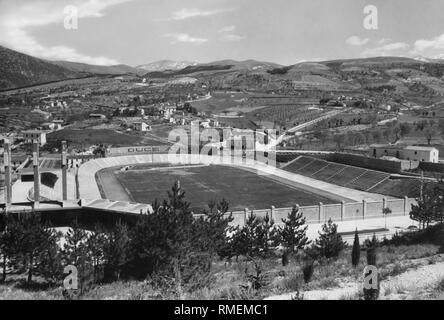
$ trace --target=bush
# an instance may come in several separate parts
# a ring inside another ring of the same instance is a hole
[[[305,283],[309,283],[310,282],[314,272],[314,261],[310,259],[309,259],[305,261],[304,260],[303,268],[302,268],[304,280]]]
[[[244,255],[250,257],[267,257],[272,249],[278,245],[279,241],[279,236],[278,229],[275,227],[274,222],[267,214],[262,220],[253,214],[248,217],[246,224],[242,228],[238,228],[235,232],[230,243],[234,256]]]
[[[425,244],[444,245],[444,224],[437,224],[429,227],[428,228],[416,231],[410,231],[401,233],[397,233],[393,236],[391,240],[384,240],[383,244],[386,245],[396,245],[394,246],[408,245]]]

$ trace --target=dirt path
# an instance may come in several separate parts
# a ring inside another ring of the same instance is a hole
[[[444,279],[444,255],[437,255],[437,259],[442,260],[434,264],[429,264],[429,258],[415,260],[411,269],[399,275],[387,279],[381,282],[381,288],[380,299],[385,300],[398,300],[415,298],[417,294],[431,292],[437,284]],[[329,300],[352,299],[356,299],[360,290],[361,283],[356,282],[351,283],[345,283],[340,287],[327,290],[315,290],[304,292],[304,300]],[[289,293],[282,295],[269,297],[264,300],[291,300],[297,293]]]

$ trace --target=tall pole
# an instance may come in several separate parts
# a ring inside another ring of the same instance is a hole
[[[421,170],[421,178],[420,193],[420,199],[423,200],[423,196],[424,184],[424,172],[425,171]]]
[[[39,143],[35,141],[34,140],[33,147],[33,157],[34,177],[34,205],[35,207],[39,206],[40,198],[40,182],[39,161]]]
[[[62,174],[62,197],[63,201],[66,201],[67,199],[67,146],[66,141],[62,141],[62,160],[61,164]]]
[[[12,188],[11,167],[11,146],[9,142],[10,141],[5,141],[4,146],[4,155],[5,177],[5,201],[6,207],[10,206],[12,202]]]

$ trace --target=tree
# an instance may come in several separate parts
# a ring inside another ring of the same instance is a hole
[[[345,242],[343,242],[340,234],[338,234],[337,229],[338,226],[330,219],[327,224],[322,225],[322,232],[319,232],[319,237],[316,241],[316,247],[319,252],[320,256],[329,259],[338,257],[340,253],[345,247]]]
[[[109,245],[109,237],[103,229],[103,228],[97,225],[94,231],[90,233],[86,241],[87,253],[93,269],[93,276],[94,282],[98,282],[102,275],[102,268],[105,262],[106,256],[105,257],[106,251]]]
[[[244,226],[236,231],[232,238],[231,244],[233,248],[234,256],[244,255],[252,257],[259,255],[259,250],[256,245],[257,243],[255,239],[256,237],[256,231],[260,223],[259,219],[253,214],[248,216],[248,217]]]
[[[360,259],[360,254],[361,248],[360,250],[359,234],[357,229],[356,228],[355,234],[353,246],[352,251],[352,265],[355,267],[357,267],[359,263]]]
[[[387,208],[383,208],[382,212],[384,216],[385,222],[385,229],[387,229],[387,216],[391,214],[392,214],[392,210],[390,208],[386,207]]]
[[[431,142],[438,133],[438,131],[435,126],[430,126],[425,129],[424,134],[427,140],[428,145],[431,145]]]
[[[6,281],[7,273],[7,269],[17,251],[19,243],[19,238],[20,234],[17,232],[14,224],[15,222],[12,218],[5,213],[2,213],[1,218],[1,222],[0,229],[2,230],[0,233],[0,252],[2,256],[2,278],[1,282],[3,283]]]
[[[410,124],[406,123],[401,123],[400,126],[400,133],[401,137],[405,137],[406,136],[411,132],[412,128]]]
[[[267,213],[265,217],[261,219],[259,223],[254,231],[254,239],[255,247],[257,247],[257,250],[262,257],[267,257],[269,254],[272,247],[276,247],[279,240],[279,233],[275,226],[274,222]]]
[[[386,141],[389,142],[391,141],[391,137],[393,133],[393,128],[391,127],[389,127],[382,131],[384,132],[382,133]]]
[[[337,150],[342,150],[345,145],[346,145],[347,141],[347,136],[343,134],[337,134],[333,136],[333,139],[336,144]]]
[[[441,133],[444,139],[444,119],[441,118],[438,122],[438,127],[441,132]]]
[[[128,232],[128,227],[120,221],[119,221],[110,233],[109,233],[107,241],[105,242],[104,255],[105,267],[106,273],[110,275],[112,279],[120,280],[122,272],[124,267],[128,261],[128,255],[130,240]]]
[[[227,215],[229,208],[229,203],[224,199],[218,203],[212,201],[208,204],[210,212],[204,211],[203,216],[195,220],[194,225],[196,244],[202,252],[208,252],[213,257],[217,254],[221,257],[232,257],[232,253],[228,239],[227,234],[231,233],[234,229],[229,225],[233,220],[232,214]]]
[[[380,130],[375,130],[377,131],[374,131],[372,135],[373,135],[373,140],[378,143],[381,142],[382,138],[382,134]]]
[[[31,284],[34,272],[38,272],[44,264],[45,259],[54,259],[53,254],[58,252],[53,250],[57,244],[59,234],[45,225],[43,223],[39,214],[32,212],[20,216],[11,224],[9,226],[10,232],[14,233],[18,235],[17,242],[18,246],[16,250],[16,254],[27,271],[27,283]]]
[[[71,265],[77,268],[78,272],[79,279],[80,291],[84,290],[86,283],[90,282],[91,274],[93,274],[91,268],[93,264],[91,260],[91,256],[89,253],[88,243],[89,235],[85,230],[80,227],[77,221],[75,221],[72,226],[65,235],[65,242],[62,251],[64,263],[66,265]]]
[[[46,280],[53,285],[57,283],[63,276],[63,271],[62,256],[60,248],[57,242],[62,235],[59,233],[54,233],[55,241],[50,241],[47,247],[42,251],[40,259],[40,263],[35,270]]]
[[[284,222],[284,227],[279,230],[280,242],[286,249],[289,253],[293,253],[298,250],[303,249],[310,244],[310,242],[307,237],[306,234],[308,227],[306,224],[306,220],[302,212],[298,206],[294,206],[292,210],[288,215],[287,219],[282,219],[283,224]]]
[[[373,235],[373,238],[370,240],[366,240],[365,243],[366,250],[367,256],[367,265],[376,267],[377,265],[377,256],[376,251],[379,245],[379,241],[377,240],[376,235]],[[377,289],[373,289],[373,288],[368,289],[364,288],[364,299],[367,300],[377,300],[379,296],[380,286],[380,276],[378,272],[377,279]]]
[[[444,222],[444,197],[442,196],[444,193],[444,181],[442,178],[439,182],[432,184],[427,184],[422,192],[422,196],[417,199],[417,205],[412,205],[412,209],[410,213],[410,218],[415,221],[419,222],[422,228],[428,227],[432,222]]]
[[[173,266],[178,271],[184,270],[183,265],[193,254],[199,251],[199,242],[195,241],[196,237],[194,226],[195,221],[192,213],[189,208],[190,204],[185,199],[185,193],[177,181],[168,194],[168,200],[166,200],[160,205],[157,201],[152,205],[153,209],[153,214],[139,216],[135,226],[130,231],[130,245],[128,267],[134,277],[143,279],[148,275],[158,271],[164,271],[170,274],[175,273]]]

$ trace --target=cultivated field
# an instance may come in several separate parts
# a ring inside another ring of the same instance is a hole
[[[145,166],[122,172],[117,171],[116,175],[117,179],[133,200],[140,203],[151,203],[156,199],[166,199],[166,193],[176,181],[180,181],[183,188],[188,191],[185,198],[193,204],[194,209],[206,208],[209,201],[226,199],[230,205],[230,210],[237,211],[245,208],[254,209],[260,209],[269,208],[273,205],[277,207],[290,207],[297,203],[302,206],[316,204],[320,202],[327,204],[335,202],[330,199],[285,185],[248,171],[237,168],[220,166],[206,166],[175,168],[149,168]],[[109,175],[109,170],[103,170],[98,176]],[[109,184],[102,186],[106,195]]]
[[[67,129],[62,129],[64,130],[54,132],[48,135],[48,141],[59,141],[66,140],[70,145],[81,146],[97,145],[99,144],[112,145],[116,147],[121,146],[131,146],[144,144],[145,145],[151,145],[156,146],[165,144],[154,139],[150,139],[145,137],[121,133],[113,130],[105,129],[85,129],[81,130]]]

